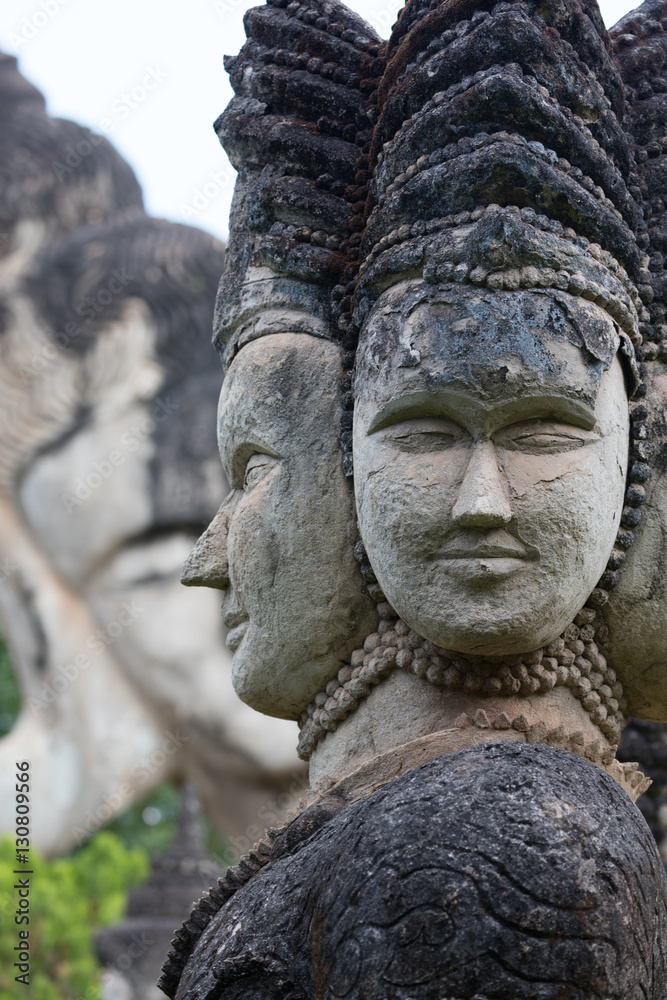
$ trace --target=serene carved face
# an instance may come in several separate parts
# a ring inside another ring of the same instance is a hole
[[[219,441],[222,460],[232,490],[198,548],[211,551],[209,581],[224,590],[223,620],[229,631],[227,642],[233,653],[233,683],[239,696],[258,711],[288,718],[297,716],[375,626],[376,619],[353,556],[354,534],[353,499],[343,474],[338,440],[340,424],[338,386],[341,374],[339,350],[334,344],[308,335],[287,333],[264,336],[241,349],[223,383],[219,409]],[[199,582],[208,582],[205,568]]]
[[[354,456],[356,492],[362,537],[377,577],[391,605],[416,631],[442,647],[473,654],[501,654],[530,651],[555,638],[577,613],[603,572],[615,538],[623,504],[629,429],[626,391],[611,319],[592,302],[534,292],[494,293],[452,286],[436,289],[412,279],[385,291],[366,323],[357,362]]]

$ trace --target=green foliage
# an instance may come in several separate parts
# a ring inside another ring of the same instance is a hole
[[[114,832],[127,848],[141,847],[151,855],[165,853],[171,844],[176,830],[176,824],[181,801],[181,791],[171,783],[166,783],[157,787],[141,802],[132,806],[110,823],[106,828]],[[202,824],[205,847],[213,859],[218,861],[223,868],[232,861],[233,853],[228,842],[220,835],[206,815],[202,814]]]
[[[118,922],[124,913],[129,887],[144,881],[148,874],[148,860],[145,852],[138,848],[128,850],[114,833],[105,830],[98,833],[82,848],[69,857],[47,861],[30,849],[30,901],[29,948],[31,955],[30,987],[15,982],[14,977],[18,972],[13,966],[20,927],[15,924],[14,915],[18,898],[13,886],[17,878],[16,850],[13,838],[5,838],[0,844],[0,1000],[100,1000],[98,963],[94,951],[94,934],[100,927]]]
[[[151,855],[165,853],[174,837],[181,798],[180,790],[172,783],[165,783],[154,789],[144,800],[132,806],[112,821],[106,828],[118,836],[126,848],[142,848]]]
[[[4,639],[0,633],[0,737],[4,736],[12,727],[19,713],[21,706],[21,696],[10,657]]]

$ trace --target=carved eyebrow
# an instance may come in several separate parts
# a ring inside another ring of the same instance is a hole
[[[508,425],[530,419],[554,419],[590,430],[595,426],[596,416],[593,407],[578,399],[563,395],[534,393],[495,404],[487,404],[460,393],[443,390],[433,392],[420,391],[391,400],[374,414],[367,431],[367,436],[399,422],[422,418],[448,418],[466,427],[471,422],[486,431],[494,431]]]
[[[230,468],[225,470],[228,474],[232,489],[241,480],[247,464],[252,454],[265,454],[276,459],[283,459],[282,455],[265,443],[256,438],[242,440],[232,446]]]

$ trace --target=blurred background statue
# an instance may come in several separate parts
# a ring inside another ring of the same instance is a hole
[[[32,761],[34,845],[48,854],[67,851],[166,779],[191,780],[214,825],[242,849],[277,812],[266,802],[281,793],[283,806],[301,791],[293,728],[286,721],[262,719],[235,699],[215,595],[184,590],[179,581],[181,563],[226,491],[215,444],[215,411],[221,377],[209,336],[216,289],[225,251],[219,242],[196,229],[148,218],[134,174],[106,140],[73,123],[48,117],[41,94],[19,74],[14,58],[0,58],[0,175],[3,191],[0,212],[0,554],[0,618],[20,684],[24,705],[14,728],[0,743],[0,830],[12,829],[11,792],[13,761]]]

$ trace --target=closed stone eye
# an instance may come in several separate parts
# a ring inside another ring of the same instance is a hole
[[[507,428],[494,435],[494,443],[498,446],[508,450],[541,453],[549,453],[574,450],[580,448],[595,438],[590,433],[582,429],[563,424],[545,424],[538,422],[534,424],[515,429]]]
[[[243,486],[244,491],[249,491],[261,481],[271,470],[275,465],[277,460],[273,457],[262,453],[255,453],[249,457],[244,473]]]

